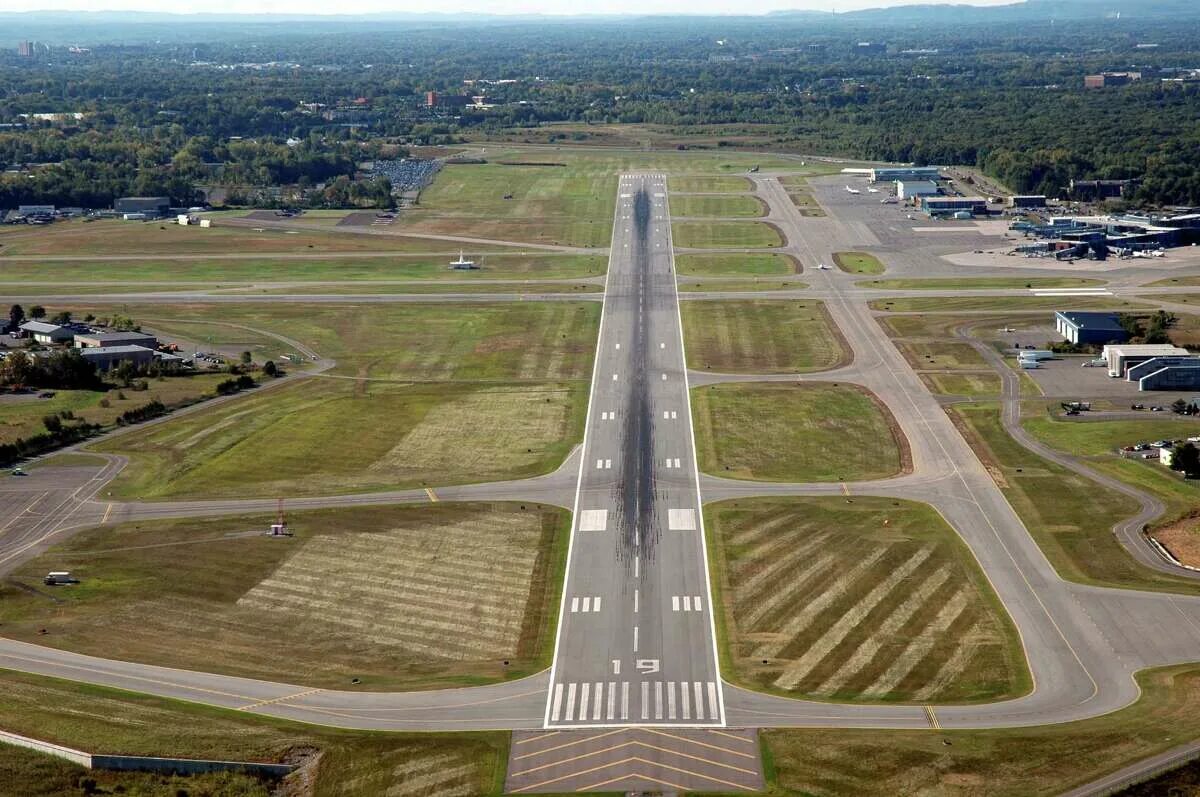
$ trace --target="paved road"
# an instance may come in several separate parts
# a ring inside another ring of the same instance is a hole
[[[567,573],[546,713],[547,727],[647,724],[722,725],[724,721],[692,435],[688,388],[674,275],[670,225],[664,174],[621,177],[612,249],[580,471]]]

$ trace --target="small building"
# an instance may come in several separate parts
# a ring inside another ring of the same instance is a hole
[[[972,214],[987,214],[987,200],[982,197],[954,197],[926,196],[920,198],[921,209],[932,216],[943,215],[952,215],[959,212],[966,212]]]
[[[1084,88],[1089,89],[1095,89],[1125,85],[1142,80],[1142,72],[1103,72],[1098,74],[1086,75],[1084,79]]]
[[[1096,344],[1123,343],[1129,340],[1130,334],[1120,323],[1119,314],[1104,312],[1057,311],[1055,315],[1056,331],[1072,344]]]
[[[48,345],[64,343],[69,343],[74,337],[74,331],[68,327],[40,321],[28,321],[20,325],[20,329],[24,335],[41,344]]]
[[[897,180],[895,182],[897,199],[903,200],[926,196],[937,195],[939,192],[936,182],[928,180],[909,181]]]
[[[80,353],[83,358],[94,365],[99,371],[106,371],[123,361],[130,361],[139,366],[147,365],[154,361],[156,353],[153,349],[135,345],[122,345],[80,349]]]
[[[170,197],[128,197],[118,198],[114,204],[114,212],[121,214],[144,214],[148,217],[165,217],[170,212]]]
[[[1169,344],[1131,344],[1115,345],[1104,345],[1102,356],[1107,362],[1109,376],[1115,378],[1125,378],[1127,369],[1132,366],[1157,357],[1185,357],[1190,356],[1190,352],[1186,349]]]
[[[34,216],[53,216],[56,212],[56,206],[52,205],[19,205],[16,211],[16,216],[22,218]]]
[[[883,167],[868,170],[868,176],[872,182],[919,181],[936,181],[941,179],[940,167],[931,166],[927,167],[908,166],[904,167]]]
[[[1007,207],[1012,208],[1045,208],[1047,205],[1047,197],[1044,195],[1018,195],[1009,197],[1006,203]]]
[[[74,345],[80,349],[109,347],[114,346],[140,346],[154,350],[158,348],[158,340],[152,335],[131,331],[129,332],[107,332],[78,334],[74,334]]]
[[[1069,194],[1072,199],[1083,201],[1094,201],[1106,199],[1122,198],[1132,194],[1140,184],[1140,179],[1116,180],[1078,180],[1072,179],[1069,185]]]

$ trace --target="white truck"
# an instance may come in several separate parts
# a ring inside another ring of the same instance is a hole
[[[49,585],[62,585],[78,583],[77,579],[73,578],[69,571],[50,571],[43,579],[44,584]]]

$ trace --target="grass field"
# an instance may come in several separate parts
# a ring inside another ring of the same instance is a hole
[[[693,175],[691,176],[671,176],[667,184],[672,197],[678,194],[689,193],[727,193],[748,192],[752,190],[753,184],[748,178],[728,175]],[[677,200],[671,198],[672,204]]]
[[[745,685],[774,692],[836,700],[959,702],[994,700],[1025,693],[1031,685],[1018,636],[965,544],[930,506],[881,498],[857,497],[850,503],[841,498],[767,499],[722,502],[706,508],[723,608],[721,628],[726,642],[724,669]]]
[[[681,306],[688,368],[718,372],[765,373],[809,372],[832,369],[847,361],[849,355],[822,303],[818,301],[741,300],[684,302]]]
[[[674,222],[672,226],[673,244],[678,248],[712,249],[721,248],[739,249],[744,248],[770,248],[784,245],[784,239],[776,227],[762,222],[744,221],[746,222]]]
[[[27,261],[5,262],[0,274],[0,293],[10,293],[15,289],[28,293],[57,293],[61,291],[26,284],[31,282],[79,285],[100,281],[108,283],[130,281],[120,291],[127,291],[129,284],[138,285],[137,290],[179,290],[193,282],[206,288],[267,282],[432,280],[561,279],[602,276],[608,261],[602,256],[545,254],[514,255],[467,252],[481,266],[477,272],[453,271],[446,266],[459,253],[456,248],[453,255],[393,255],[381,253],[367,257],[291,258],[284,256],[240,259],[134,260],[106,261],[102,269],[87,261],[56,261],[51,265]]]
[[[855,481],[887,477],[899,473],[906,463],[905,443],[898,439],[887,409],[872,395],[857,387],[826,384],[727,383],[693,389],[692,400],[698,461],[701,471],[731,478],[787,482]]]
[[[294,792],[322,797],[374,797],[385,794],[406,797],[496,795],[501,794],[510,734],[500,732],[419,734],[350,732],[276,720],[269,718],[7,671],[0,671],[0,727],[28,736],[101,753],[279,762],[296,752],[315,750],[322,756],[313,773],[312,791]],[[0,783],[17,785],[14,796],[79,794],[83,791],[35,791],[50,785],[26,764],[19,773],[30,784],[5,780]],[[169,791],[149,792],[160,797],[236,797],[237,792],[202,791],[205,780],[189,779]],[[89,773],[102,784],[100,773]]]
[[[793,203],[802,216],[809,217],[824,217],[826,213],[814,196],[809,188],[809,182],[806,176],[794,175],[780,178],[780,183],[784,187]]]
[[[270,288],[243,287],[219,291],[224,294],[263,295],[410,294],[573,294],[602,293],[603,284],[571,282],[481,280],[475,282],[457,283],[445,282],[386,282],[326,284],[304,284]]]
[[[1044,288],[1091,287],[1105,285],[1107,280],[1084,278],[1048,278],[965,277],[961,278],[926,278],[859,281],[856,285],[863,288],[897,290],[950,290]]]
[[[834,253],[833,258],[836,265],[847,273],[868,274],[884,274],[885,268],[879,259],[873,255],[862,252],[840,252]]]
[[[600,310],[598,302],[453,304],[445,303],[380,305],[280,303],[262,304],[218,304],[126,305],[124,310],[139,322],[161,332],[216,345],[260,345],[263,357],[289,350],[279,342],[235,325],[271,332],[297,340],[338,361],[334,374],[402,380],[538,380],[589,379]]]
[[[943,797],[1050,797],[1200,736],[1200,669],[1193,664],[1141,672],[1137,677],[1142,698],[1130,707],[1093,719],[1044,727],[975,731],[955,731],[767,730],[762,735],[772,783],[769,795],[822,795],[849,794],[888,797],[899,794],[937,795]]]
[[[205,396],[213,395],[216,384],[229,378],[228,374],[202,374],[148,380],[149,388],[142,392],[129,388],[106,391],[58,390],[52,398],[39,399],[36,394],[0,396],[0,443],[8,442],[44,431],[43,418],[48,415],[71,411],[76,418],[104,426],[112,425],[123,412],[142,406],[156,399],[169,407],[185,404]],[[105,399],[109,407],[100,405]]]
[[[752,218],[766,215],[767,209],[762,201],[752,196],[738,195],[693,195],[671,196],[670,203],[671,216],[679,218],[692,217],[717,218]]]
[[[939,340],[954,336],[957,328],[969,325],[979,337],[986,337],[994,331],[1007,327],[1021,331],[1045,322],[1045,315],[1035,313],[1013,314],[1007,316],[932,314],[899,314],[882,316],[878,318],[885,331],[892,337],[907,338],[931,338]]]
[[[149,499],[191,497],[202,498],[289,495],[321,495],[488,481],[537,475],[555,469],[582,435],[587,382],[521,384],[448,382],[403,384],[320,379],[301,382],[183,417],[134,434],[126,434],[98,444],[98,450],[126,455],[131,462],[108,487],[116,497]]]
[[[989,366],[986,360],[973,348],[968,343],[955,341],[926,341],[900,340],[894,343],[915,370],[988,370]]]
[[[254,516],[129,523],[84,532],[19,567],[0,588],[0,618],[7,636],[94,655],[331,688],[349,688],[353,676],[375,689],[418,689],[491,682],[528,675],[549,664],[569,522],[566,511],[542,506],[446,504],[292,512],[287,519],[296,537],[275,540],[263,534],[271,518]],[[62,566],[76,574],[83,583],[54,591],[40,585],[44,571]]]
[[[992,373],[925,373],[920,376],[934,393],[944,395],[974,397],[995,397],[999,395],[1002,387],[999,375]]]
[[[1000,424],[998,407],[993,403],[955,406],[949,410],[951,417],[988,468],[994,479],[1056,570],[1064,578],[1082,583],[1106,586],[1200,594],[1200,585],[1191,580],[1169,576],[1139,565],[1118,543],[1111,531],[1112,523],[1136,513],[1137,504],[1124,496],[1104,490],[1093,482],[1032,454],[1012,440]]]
[[[794,274],[799,270],[796,263],[791,256],[773,253],[727,254],[715,254],[681,254],[676,256],[675,261],[677,273],[681,275],[698,276],[784,276]]]
[[[804,289],[809,286],[805,283],[792,280],[763,278],[750,280],[711,279],[706,281],[679,279],[678,290],[683,293],[694,292],[726,292],[794,290]]]
[[[460,235],[514,241],[590,247],[608,246],[612,231],[612,218],[618,175],[603,164],[580,158],[559,158],[557,153],[529,153],[492,159],[486,164],[448,164],[421,194],[419,206],[401,214],[399,223],[405,231]]]
[[[927,312],[971,312],[988,311],[1059,310],[1069,303],[1069,309],[1107,309],[1126,310],[1136,308],[1147,308],[1150,297],[1138,297],[1130,302],[1117,298],[1093,297],[1072,297],[1066,300],[1060,297],[1038,297],[1024,296],[930,297],[917,297],[874,300],[869,304],[872,309],[881,311],[922,313]]]
[[[73,219],[46,227],[0,227],[0,255],[14,256],[49,255],[75,256],[98,255],[146,255],[303,252],[457,252],[458,246],[451,242],[419,238],[316,231],[286,231],[277,229],[218,226],[206,229],[196,226],[100,220],[89,223]]]

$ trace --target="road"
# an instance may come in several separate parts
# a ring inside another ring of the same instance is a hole
[[[611,254],[586,427],[563,602],[546,711],[546,727],[645,724],[722,725],[724,721],[692,434],[688,387],[673,265],[670,221],[664,175],[634,175],[620,180]]]

